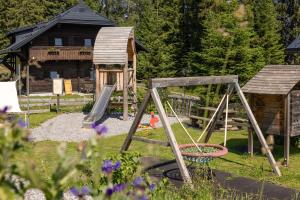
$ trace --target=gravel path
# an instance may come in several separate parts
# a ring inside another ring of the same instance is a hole
[[[30,138],[34,141],[41,141],[48,140],[55,141],[78,142],[90,139],[91,137],[95,136],[95,132],[91,129],[82,128],[82,122],[85,116],[84,114],[80,113],[72,113],[68,114],[62,114],[43,123],[42,123],[40,127],[35,128],[31,130],[31,136]],[[102,123],[108,127],[109,131],[105,136],[106,137],[122,134],[126,134],[129,130],[134,119],[133,117],[129,117],[129,121],[123,121],[120,115],[116,114],[105,118]],[[150,119],[150,115],[144,115],[141,123],[149,123]],[[169,117],[170,123],[172,124],[177,122],[176,117]],[[160,121],[157,123],[157,127],[161,127],[162,125]]]

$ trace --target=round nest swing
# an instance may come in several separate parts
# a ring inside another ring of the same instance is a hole
[[[200,163],[202,164],[207,163],[209,162],[215,158],[223,156],[227,154],[228,153],[228,149],[226,147],[216,144],[197,144],[200,149],[203,152],[199,152],[199,149],[194,145],[196,144],[182,144],[178,146],[184,159],[190,161]]]

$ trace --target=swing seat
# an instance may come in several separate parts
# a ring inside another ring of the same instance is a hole
[[[226,147],[216,144],[197,144],[200,149],[203,152],[199,152],[198,148],[196,148],[195,144],[182,144],[178,146],[184,159],[189,161],[204,164],[209,162],[215,158],[223,156],[227,154],[228,153],[228,149]]]

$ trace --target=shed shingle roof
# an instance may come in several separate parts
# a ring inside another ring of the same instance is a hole
[[[246,84],[242,89],[245,93],[268,94],[278,94],[287,95],[300,80],[300,65],[269,65],[267,66],[266,66],[249,81]]]
[[[125,64],[127,61],[127,49],[128,41],[130,37],[134,38],[133,33],[133,27],[103,27],[99,32],[96,38],[94,49],[93,62],[95,64]]]
[[[287,48],[286,51],[289,53],[300,53],[300,36],[294,40]]]

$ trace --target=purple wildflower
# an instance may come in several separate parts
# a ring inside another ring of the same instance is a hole
[[[0,110],[0,113],[6,113],[8,111],[9,107],[7,106],[4,107],[4,108]]]
[[[83,186],[81,191],[82,195],[88,195],[89,193],[89,188],[87,186]]]
[[[119,161],[117,161],[113,167],[113,170],[118,170],[121,166],[121,162]]]
[[[126,185],[124,184],[118,184],[113,187],[113,192],[119,192],[123,191],[126,187]]]
[[[111,160],[105,160],[102,166],[102,171],[107,174],[110,174],[111,172],[119,169],[121,165],[121,163],[122,162],[118,161],[114,164],[113,163]]]
[[[137,177],[133,182],[133,184],[131,184],[135,187],[138,187],[142,185],[143,181],[143,178],[141,177]]]
[[[96,128],[97,124],[96,122],[95,122],[91,124],[91,128],[94,129]]]
[[[124,184],[118,184],[116,185],[115,185],[111,188],[107,188],[106,191],[106,196],[109,196],[110,197],[113,193],[118,192],[119,192],[123,191],[126,187],[126,185]]]
[[[79,191],[76,187],[72,187],[70,190],[71,193],[75,196],[79,196],[80,192]]]
[[[108,128],[104,125],[102,124],[96,125],[98,124],[94,123],[91,125],[91,129],[92,127],[96,132],[99,136],[100,135],[104,134],[108,132]]]
[[[89,194],[89,190],[87,186],[83,186],[80,192],[76,187],[72,187],[70,190],[70,191],[73,195],[77,197],[81,197],[85,196]]]
[[[17,124],[22,128],[24,128],[28,125],[20,118],[19,118]]]
[[[107,174],[111,173],[113,170],[113,164],[111,160],[105,160],[102,166],[102,171]]]
[[[108,188],[106,191],[106,195],[109,196],[111,196],[113,193],[114,192],[112,188]]]
[[[151,192],[155,190],[156,186],[153,182],[152,184],[150,184],[149,188]]]

